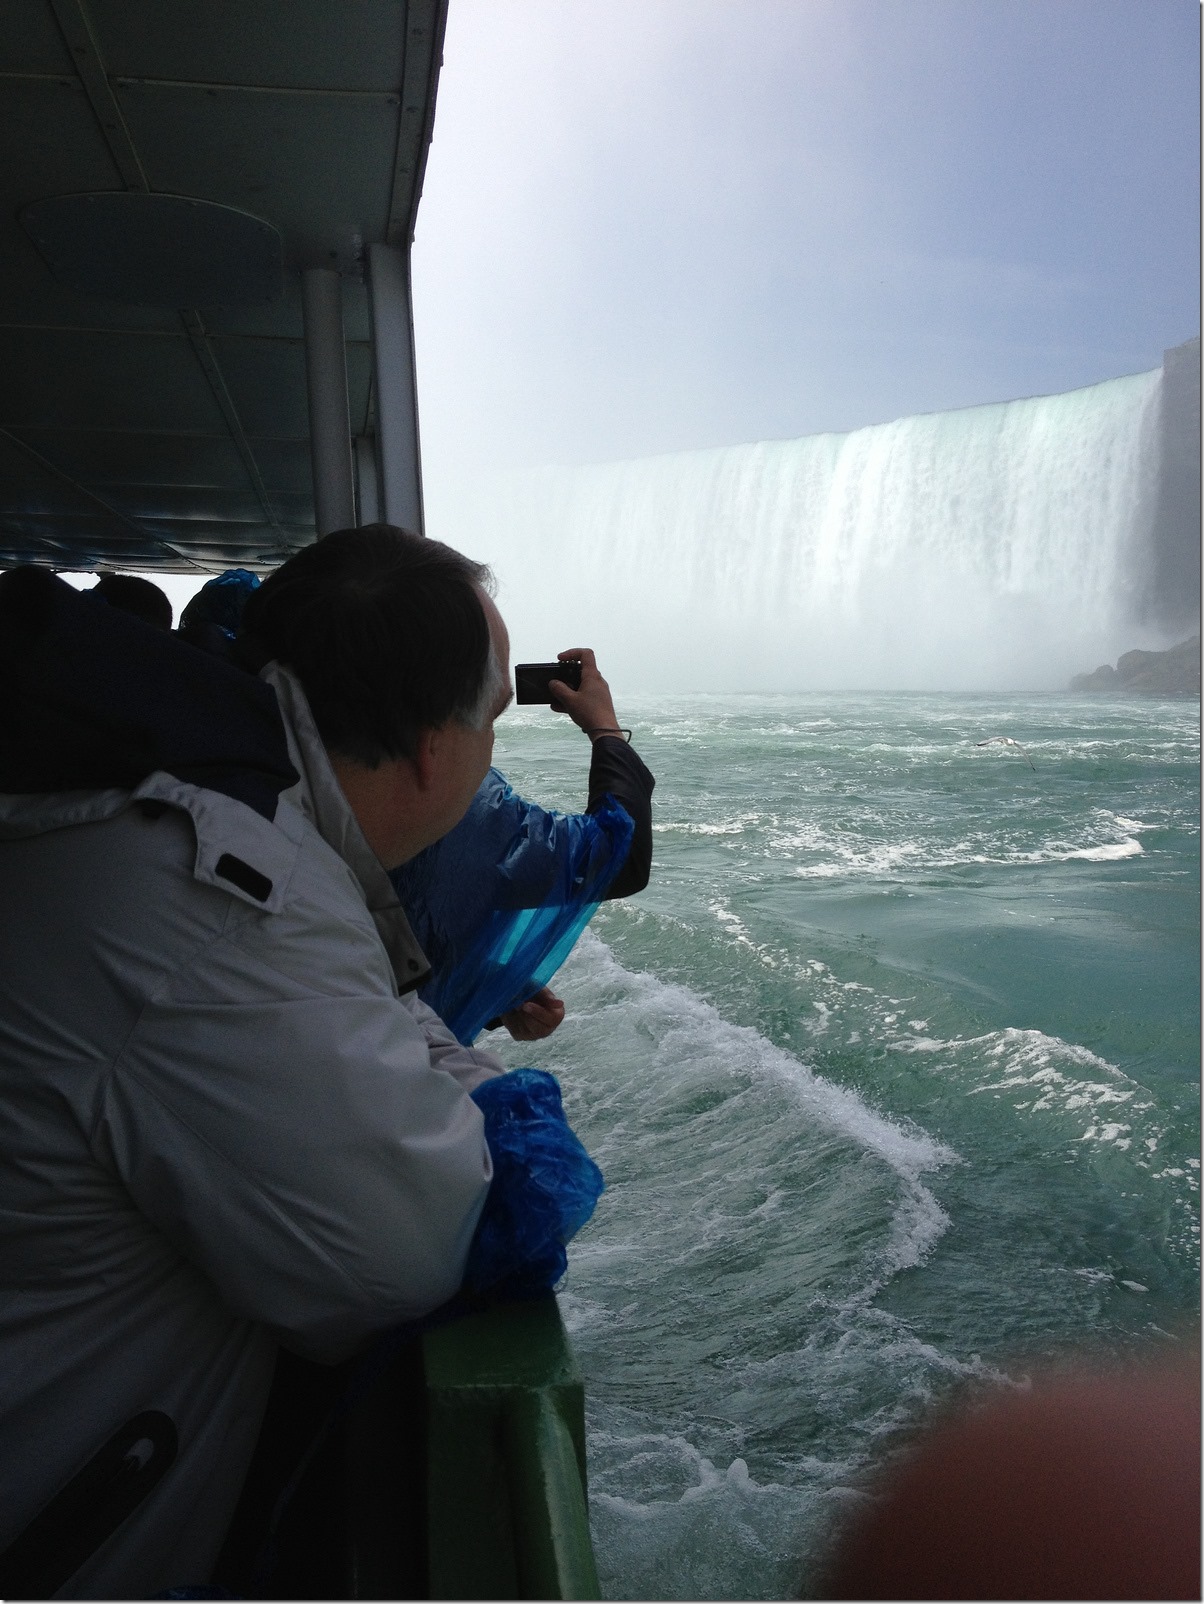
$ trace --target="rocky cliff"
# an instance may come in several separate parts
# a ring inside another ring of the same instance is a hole
[[[1092,673],[1079,675],[1072,680],[1070,690],[1156,696],[1199,696],[1201,688],[1201,636],[1196,634],[1167,650],[1158,652],[1134,650],[1122,655],[1115,666],[1103,665]]]
[[[1158,483],[1151,536],[1151,566],[1146,616],[1165,636],[1199,628],[1201,532],[1201,399],[1201,343],[1199,336],[1164,352],[1158,419],[1159,455]]]

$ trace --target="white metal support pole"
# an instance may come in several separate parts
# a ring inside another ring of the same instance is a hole
[[[403,251],[379,242],[368,246],[369,285],[376,420],[376,446],[380,493],[380,515],[386,522],[424,534],[410,289],[407,256]]]
[[[317,532],[319,536],[355,525],[355,514],[341,285],[338,272],[324,268],[307,269],[302,278],[311,456]]]

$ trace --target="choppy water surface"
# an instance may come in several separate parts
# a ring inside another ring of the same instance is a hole
[[[813,1588],[822,1549],[871,1471],[934,1404],[962,1391],[1018,1384],[1035,1365],[1080,1350],[1126,1355],[1175,1347],[1194,1317],[1199,1285],[1199,717],[1195,704],[1070,698],[833,695],[621,700],[657,781],[655,879],[641,897],[603,909],[559,978],[569,1017],[551,1041],[506,1052],[559,1075],[572,1119],[608,1178],[596,1218],[574,1244],[562,1304],[588,1384],[592,1519],[605,1592],[615,1598],[773,1597]],[[585,741],[547,710],[521,710],[501,724],[497,761],[529,796],[576,810],[584,800]],[[1013,749],[973,744],[998,733],[1023,742],[1036,771]]]

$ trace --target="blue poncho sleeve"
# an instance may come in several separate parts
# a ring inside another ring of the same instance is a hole
[[[434,972],[420,994],[464,1044],[471,1043],[487,1023],[539,991],[562,964],[626,859],[635,826],[627,812],[609,794],[591,814],[567,815],[542,809],[519,796],[496,769],[490,771],[460,825],[390,877]]]
[[[470,1094],[482,1111],[494,1172],[486,1202],[471,1245],[464,1280],[466,1292],[528,1297],[554,1288],[564,1274],[567,1264],[566,1245],[591,1216],[604,1186],[603,1175],[565,1119],[559,1085],[549,1073],[525,1067],[488,1080]]]

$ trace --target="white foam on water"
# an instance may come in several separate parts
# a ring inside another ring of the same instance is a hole
[[[1121,842],[1069,851],[1065,854],[1065,861],[1078,859],[1098,862],[1115,861],[1142,855],[1144,850],[1140,842],[1133,839],[1127,839]]]
[[[792,1491],[781,1483],[754,1479],[744,1458],[736,1455],[725,1468],[720,1468],[684,1435],[660,1432],[626,1434],[599,1428],[590,1437],[596,1447],[623,1455],[630,1466],[651,1469],[658,1480],[665,1481],[665,1497],[639,1501],[597,1488],[591,1489],[591,1495],[629,1512],[636,1519],[654,1518],[658,1505],[673,1503],[690,1503],[735,1489],[742,1494],[763,1495]],[[800,1462],[807,1471],[832,1478],[848,1474],[852,1466],[847,1462],[830,1463],[809,1456]]]
[[[1031,1028],[1008,1027],[978,1036],[947,1038],[927,1033],[927,1022],[908,1019],[909,1035],[898,1028],[904,1001],[880,996],[867,987],[855,985],[858,1028],[843,1037],[848,1046],[861,1041],[864,1033],[891,1051],[943,1059],[936,1071],[970,1081],[963,1095],[1003,1100],[1013,1115],[1069,1121],[1071,1140],[1122,1155],[1137,1146],[1134,1162],[1154,1180],[1173,1180],[1170,1170],[1154,1170],[1142,1151],[1152,1155],[1165,1133],[1162,1124],[1151,1122],[1152,1094],[1112,1063],[1087,1048]],[[722,902],[714,898],[708,906],[728,938],[750,951],[771,971],[795,973],[809,987],[811,1011],[800,1019],[801,1027],[817,1041],[846,1030],[849,1011],[842,996],[850,987],[813,959],[795,957],[755,940],[743,920]],[[903,1243],[913,1235],[922,1259],[947,1226],[943,1213],[929,1214],[926,1203],[916,1205],[909,1232],[903,1225],[910,1207],[901,1204],[895,1227],[904,1231]],[[886,1250],[884,1265],[898,1257],[898,1268],[906,1268],[906,1246]],[[824,996],[812,995],[818,986]]]
[[[743,835],[749,827],[763,822],[760,814],[747,814],[736,819],[701,823],[665,821],[653,822],[652,829],[654,834],[701,836]]]
[[[783,871],[799,879],[875,878],[967,867],[1027,867],[1080,861],[1106,863],[1141,856],[1145,850],[1136,835],[1158,827],[1099,809],[1083,820],[1069,838],[1052,834],[1034,844],[1031,808],[1020,817],[1005,814],[990,828],[951,842],[944,837],[944,820],[923,821],[885,818],[861,804],[852,816],[831,822],[813,816],[790,824],[758,816],[744,819],[744,831],[754,854],[763,839],[762,853],[778,862]]]
[[[825,854],[823,861],[793,865],[788,872],[799,879],[872,878],[888,877],[900,871],[936,871],[968,867],[1026,867],[1075,861],[1103,862],[1118,861],[1143,855],[1144,847],[1134,838],[1083,845],[1053,840],[1036,847],[992,843],[988,851],[975,841],[964,841],[951,847],[941,843],[910,839],[868,844],[853,838],[846,840],[824,838],[820,826],[813,825],[792,834],[781,833],[774,844],[784,853],[810,849]]]
[[[1027,1118],[1041,1116],[1071,1123],[1079,1142],[1123,1153],[1135,1148],[1134,1161],[1153,1181],[1167,1178],[1169,1171],[1152,1171],[1149,1160],[1165,1134],[1163,1126],[1147,1117],[1156,1104],[1146,1088],[1090,1049],[1034,1029],[1008,1028],[978,1036],[947,1039],[921,1035],[897,1037],[886,1042],[889,1051],[947,1059],[942,1072],[954,1071],[973,1080],[964,1093],[969,1097],[990,1096],[1007,1102],[1013,1112]]]
[[[900,1410],[882,1430],[897,1429],[932,1391],[909,1380],[917,1373],[963,1374],[914,1338],[902,1322],[877,1320],[872,1300],[894,1277],[923,1264],[950,1225],[949,1217],[923,1181],[927,1174],[961,1160],[920,1128],[887,1119],[855,1093],[834,1085],[753,1029],[732,1024],[690,989],[624,968],[604,942],[588,931],[562,974],[570,1031],[600,1044],[618,1068],[639,1054],[636,1082],[625,1068],[583,1128],[574,1110],[576,1068],[547,1063],[562,1076],[573,1120],[611,1183],[594,1222],[573,1244],[563,1305],[570,1329],[588,1357],[600,1343],[607,1353],[664,1343],[662,1299],[693,1305],[699,1290],[721,1277],[724,1287],[712,1324],[727,1364],[748,1369],[742,1350],[756,1328],[759,1351],[781,1340],[792,1346],[801,1327],[818,1320],[831,1353],[822,1384],[847,1401],[851,1378],[900,1373]],[[712,1100],[726,1082],[734,1091],[712,1117],[690,1113],[697,1086]],[[807,1289],[833,1283],[841,1289],[831,1311]],[[810,977],[828,988],[839,985],[823,963],[807,962]],[[798,1496],[811,1479],[793,1462],[784,1474]],[[870,1321],[871,1343],[847,1347],[851,1330]],[[579,1071],[595,1086],[601,1057],[595,1050]],[[771,1296],[751,1325],[738,1306],[740,1284],[754,1312]],[[791,1283],[788,1317],[770,1312]],[[725,1412],[721,1391],[710,1410],[699,1401],[703,1414]],[[510,1056],[532,1062],[531,1047],[513,1047]],[[703,1399],[715,1380],[703,1371],[698,1384]],[[751,1279],[733,1278],[732,1267],[743,1262]],[[848,1247],[843,1244],[844,1227],[856,1219]],[[832,1216],[832,1232],[821,1223],[825,1207]]]
[[[977,1036],[948,1039],[925,1033],[925,1021],[907,1021],[913,1035],[898,1033],[900,999],[878,998],[869,988],[857,986],[871,1001],[859,1004],[858,1028],[844,1038],[849,1045],[861,1040],[864,1027],[890,1051],[946,1058],[941,1073],[951,1069],[973,1081],[964,1094],[969,1097],[988,1096],[1007,1101],[1012,1112],[1027,1118],[1038,1116],[1072,1121],[1076,1141],[1123,1154],[1135,1146],[1153,1154],[1164,1134],[1163,1126],[1146,1118],[1153,1105],[1150,1093],[1116,1066],[1087,1048],[1031,1028],[1009,1027]],[[813,997],[800,1025],[815,1039],[845,1028],[847,1008],[841,1006],[841,995],[849,986],[810,959],[799,959],[755,941],[743,920],[720,900],[713,899],[708,907],[728,937],[753,953],[768,970],[793,972],[812,986],[821,985],[828,999]],[[1135,1155],[1135,1163],[1154,1180],[1173,1179],[1170,1170],[1153,1170],[1147,1159]],[[932,1241],[938,1240],[948,1222],[931,1219]],[[921,1209],[915,1219],[918,1243],[926,1240]]]
[[[855,1093],[826,1081],[795,1055],[779,1048],[755,1031],[726,1021],[710,1003],[683,987],[625,969],[606,945],[590,933],[563,974],[572,1021],[597,1024],[599,1039],[615,1043],[619,1018],[636,1027],[646,1054],[639,1077],[649,1108],[665,1084],[711,1083],[713,1070],[785,1093],[803,1118],[797,1126],[799,1141],[814,1147],[825,1126],[853,1145],[824,1187],[830,1191],[858,1173],[857,1151],[874,1159],[894,1179],[889,1189],[872,1191],[874,1209],[882,1211],[870,1238],[856,1254],[842,1256],[840,1289],[812,1300],[812,1318],[825,1351],[820,1386],[847,1393],[851,1375],[899,1373],[903,1378],[899,1411],[866,1428],[868,1434],[896,1429],[931,1392],[913,1377],[934,1371],[949,1376],[985,1375],[975,1364],[966,1365],[914,1337],[904,1322],[876,1311],[873,1300],[894,1277],[923,1264],[950,1225],[948,1215],[924,1183],[923,1176],[959,1160],[954,1151],[918,1128],[888,1119]],[[800,1207],[797,1192],[790,1201],[775,1170],[756,1178],[759,1189],[750,1204],[733,1205],[729,1195],[747,1176],[748,1157],[735,1169],[724,1151],[711,1158],[709,1134],[700,1130],[690,1137],[694,1213],[683,1229],[640,1211],[638,1176],[625,1183],[637,1193],[625,1206],[644,1243],[592,1231],[574,1244],[565,1310],[572,1331],[607,1341],[622,1330],[626,1319],[590,1292],[593,1274],[644,1260],[650,1251],[669,1274],[690,1273],[691,1258],[718,1253],[720,1264],[749,1251],[758,1231]],[[844,1202],[844,1211],[870,1207],[869,1172]],[[765,1109],[776,1134],[795,1127],[787,1105],[775,1114],[771,1103]],[[825,966],[815,961],[806,963],[811,978],[844,992]],[[792,1363],[788,1354],[767,1362],[770,1368]],[[758,1368],[742,1358],[739,1369],[753,1376]],[[745,935],[741,920],[728,916],[737,935]],[[630,1159],[631,1143],[620,1136],[618,1145]],[[733,1107],[728,1124],[746,1117]],[[631,1320],[647,1318],[632,1305]]]
[[[1153,1153],[1165,1131],[1145,1118],[1152,1105],[1147,1090],[1112,1063],[1087,1048],[1037,1030],[1012,1027],[972,1037],[945,1038],[925,1033],[926,1021],[907,1020],[912,1035],[898,1033],[900,1000],[879,997],[864,985],[843,982],[815,960],[796,958],[754,940],[743,920],[720,901],[712,899],[709,908],[729,938],[753,952],[768,970],[794,972],[812,988],[820,986],[828,999],[813,997],[801,1023],[811,1036],[819,1038],[846,1027],[847,1010],[840,996],[850,989],[865,994],[867,1001],[858,998],[857,1028],[844,1038],[849,1046],[861,1041],[866,1029],[890,1051],[944,1057],[959,1074],[974,1079],[964,1095],[1004,1098],[1013,1112],[1025,1116],[1071,1117],[1078,1141],[1124,1153],[1136,1143]],[[1151,1171],[1148,1162],[1136,1160],[1152,1179],[1169,1179],[1169,1170]],[[1131,1119],[1108,1118],[1108,1111],[1123,1109]]]
[[[895,1050],[906,1052],[964,1051],[970,1049],[980,1049],[993,1060],[1005,1059],[1009,1068],[1034,1066],[1042,1073],[1055,1058],[1100,1071],[1109,1076],[1130,1081],[1123,1071],[1087,1048],[1031,1028],[1009,1027],[977,1036],[946,1039],[926,1037],[899,1038],[888,1044]],[[980,1090],[997,1089],[983,1086]]]
[[[786,1087],[811,1116],[820,1119],[881,1159],[903,1179],[914,1182],[924,1173],[958,1161],[955,1152],[916,1127],[906,1128],[871,1108],[859,1095],[822,1078],[793,1054],[777,1046],[755,1030],[726,1021],[715,1007],[685,987],[624,968],[603,941],[587,929],[563,975],[589,975],[590,986],[603,994],[597,1004],[583,1008],[575,998],[574,1014],[581,1018],[597,1017],[599,1010],[624,1006],[638,1012],[642,1033],[659,1044],[658,1067],[662,1073],[690,1073],[691,1067],[707,1062],[731,1066]],[[742,921],[728,910],[720,910],[736,939],[749,939]]]
[[[752,1476],[742,1455],[719,1461],[700,1451],[685,1435],[615,1430],[590,1422],[591,1518],[605,1598],[735,1598],[792,1596],[797,1590],[803,1553],[814,1546],[817,1531],[828,1525],[827,1501],[839,1490],[850,1467],[809,1457],[796,1467],[802,1482],[783,1483]]]
[[[890,1236],[882,1255],[882,1272],[878,1282],[880,1286],[898,1273],[922,1264],[935,1244],[944,1234],[950,1223],[948,1215],[927,1189],[915,1188],[904,1195],[897,1206],[891,1221]],[[862,1297],[870,1295],[863,1290]]]

